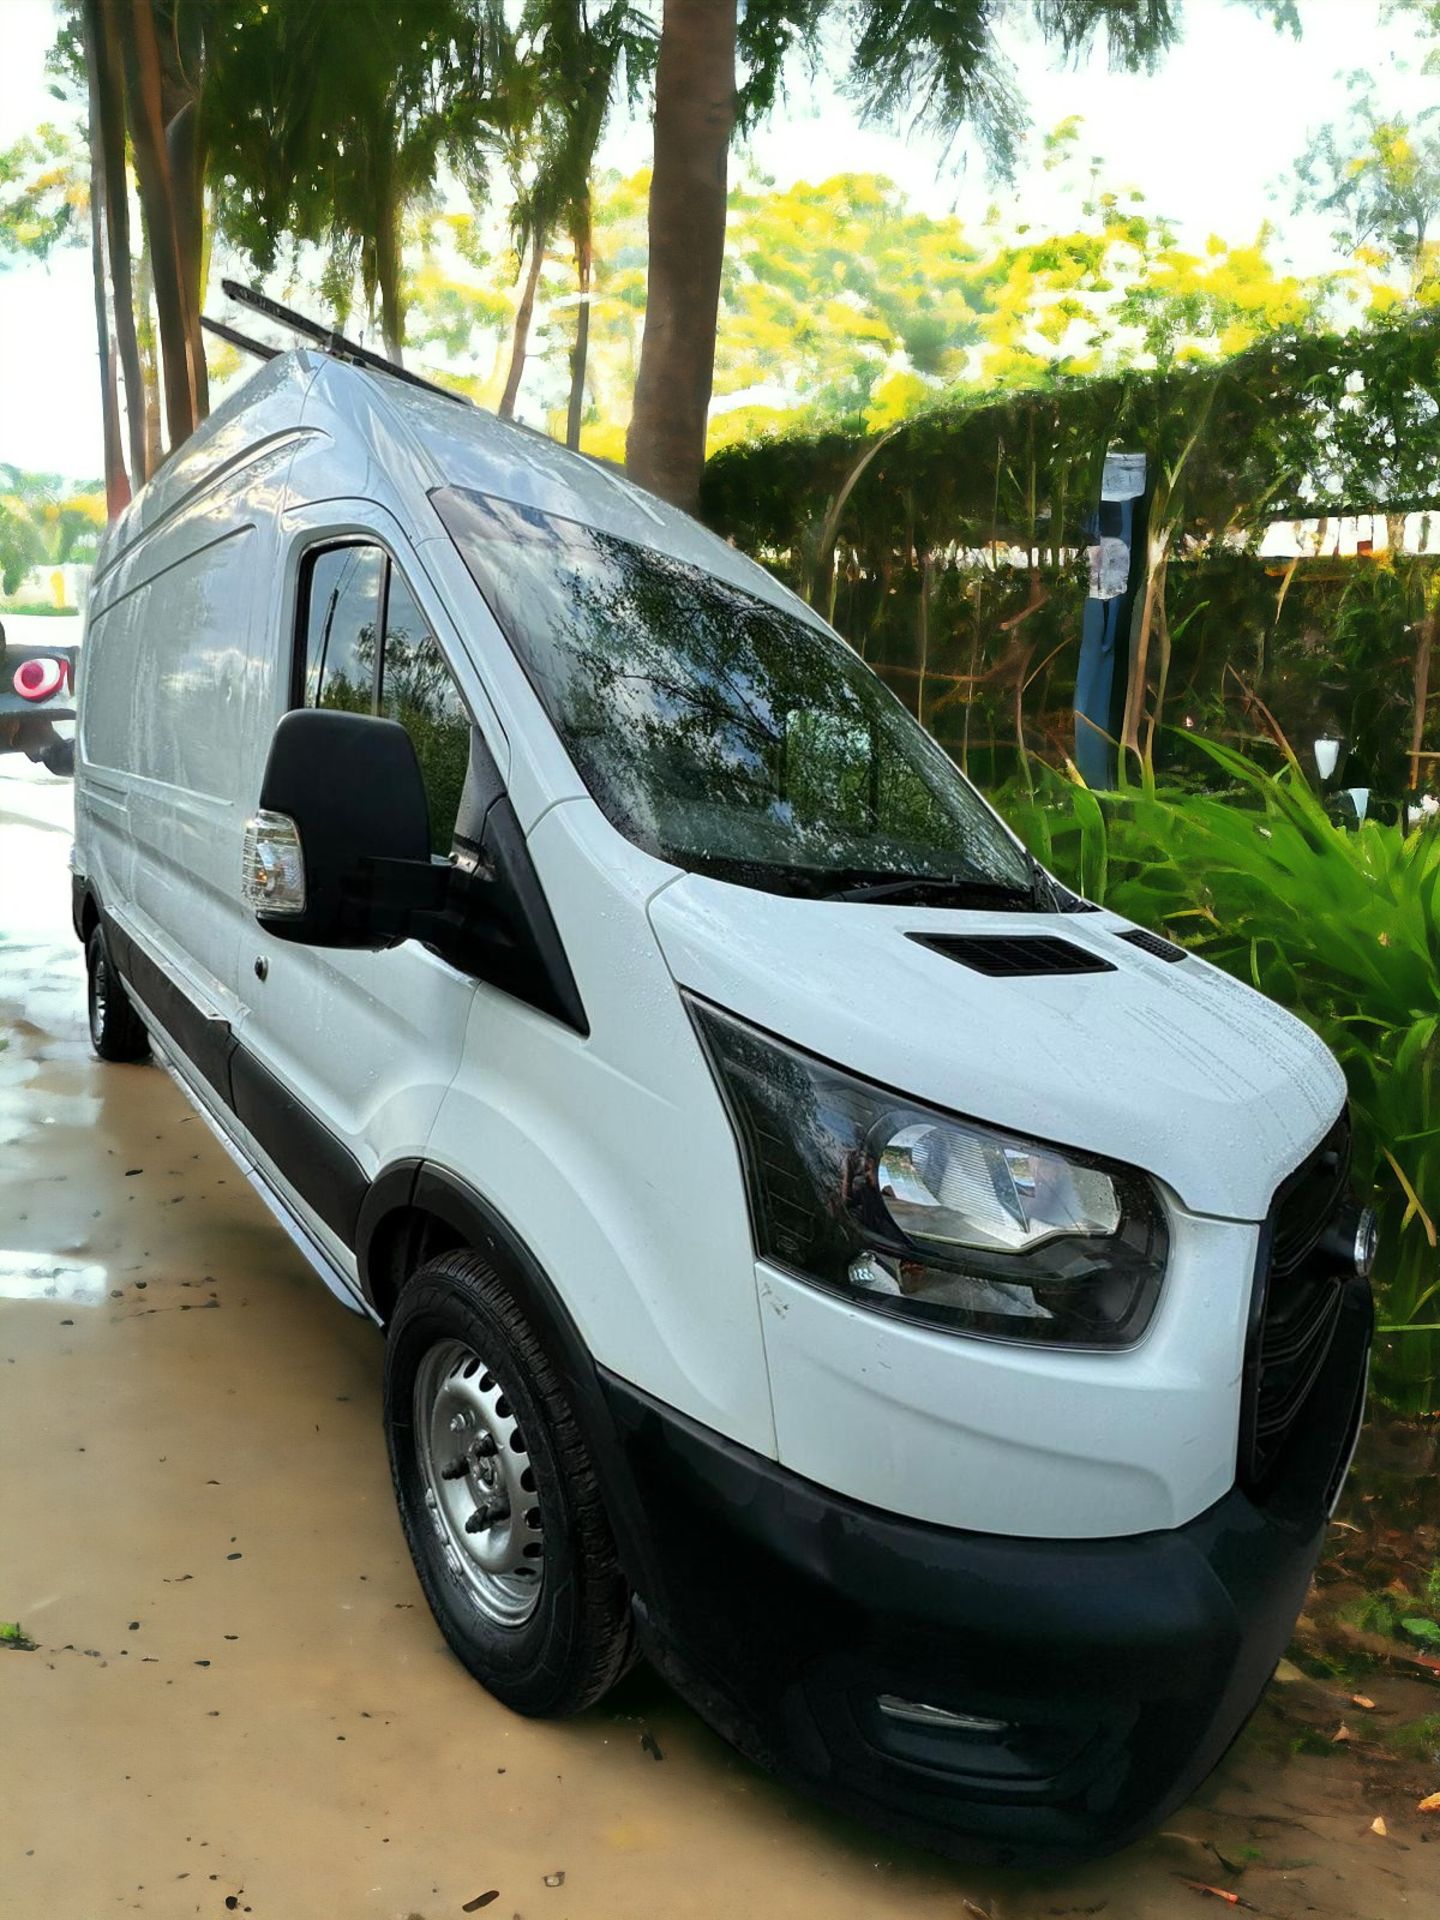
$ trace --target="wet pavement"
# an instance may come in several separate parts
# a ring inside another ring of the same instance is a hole
[[[738,1760],[642,1667],[607,1703],[571,1724],[525,1722],[490,1700],[449,1655],[424,1606],[395,1518],[379,1421],[380,1336],[328,1296],[165,1072],[94,1062],[84,1028],[82,964],[68,924],[69,788],[11,757],[0,758],[0,1361],[0,1620],[20,1622],[35,1651],[0,1651],[0,1915],[5,1920],[91,1920],[108,1913],[425,1920],[482,1911],[498,1920],[676,1920],[723,1915],[826,1920],[1097,1915],[1159,1920],[1234,1904],[1263,1914],[1440,1920],[1440,1817],[1416,1814],[1418,1794],[1440,1785],[1432,1755],[1395,1759],[1380,1740],[1334,1741],[1350,1690],[1294,1678],[1278,1686],[1229,1761],[1163,1836],[1080,1873],[1038,1876],[965,1870],[901,1848],[821,1813]],[[1381,1674],[1367,1727],[1440,1713],[1440,1688]]]

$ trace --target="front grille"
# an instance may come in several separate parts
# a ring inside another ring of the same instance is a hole
[[[1343,1113],[1326,1138],[1301,1167],[1279,1189],[1264,1229],[1246,1358],[1239,1459],[1241,1479],[1252,1488],[1262,1485],[1274,1468],[1294,1424],[1325,1364],[1340,1314],[1348,1274],[1343,1262],[1320,1247],[1324,1232],[1347,1199],[1351,1144],[1348,1113]]]

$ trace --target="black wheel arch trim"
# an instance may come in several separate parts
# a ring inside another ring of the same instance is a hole
[[[623,1567],[633,1589],[649,1598],[656,1593],[661,1574],[652,1543],[653,1522],[647,1520],[618,1434],[599,1367],[553,1281],[521,1235],[492,1204],[461,1177],[432,1161],[411,1157],[388,1166],[372,1181],[358,1212],[354,1248],[363,1294],[384,1320],[389,1281],[384,1264],[395,1249],[394,1228],[422,1214],[440,1222],[496,1268],[566,1383],[577,1419],[593,1457]]]

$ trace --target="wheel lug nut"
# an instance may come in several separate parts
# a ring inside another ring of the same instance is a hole
[[[508,1519],[510,1515],[509,1503],[504,1498],[486,1502],[477,1508],[465,1525],[466,1534],[474,1534],[485,1530],[495,1523]]]
[[[468,1472],[468,1463],[465,1457],[461,1456],[441,1469],[441,1478],[447,1481],[451,1481],[464,1478]]]
[[[493,1436],[487,1432],[482,1432],[476,1438],[472,1446],[472,1453],[476,1459],[487,1459],[493,1457],[497,1450],[497,1445]]]
[[[453,1433],[457,1434],[463,1431],[466,1423],[463,1415],[458,1413],[453,1415],[449,1423],[449,1430]]]

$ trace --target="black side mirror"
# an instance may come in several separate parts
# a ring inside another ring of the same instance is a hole
[[[243,888],[261,926],[278,937],[313,946],[376,950],[397,944],[411,933],[413,916],[440,907],[452,870],[431,862],[428,805],[412,740],[399,722],[323,708],[286,713],[275,730],[262,785],[259,811],[246,827]]]

